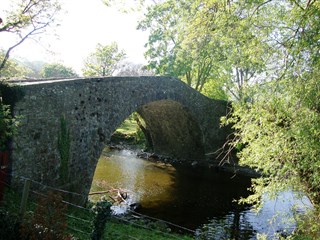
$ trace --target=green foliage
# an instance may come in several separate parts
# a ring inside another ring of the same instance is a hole
[[[8,212],[8,211],[1,209],[0,210],[0,230],[1,234],[0,236],[0,240],[14,240],[19,239],[19,233],[20,221],[18,215],[13,214]]]
[[[202,94],[203,94],[211,98],[223,100],[228,100],[228,96],[225,90],[223,90],[223,83],[219,83],[220,79],[212,80],[214,79],[207,81],[204,85],[202,89]]]
[[[58,136],[58,148],[60,155],[60,178],[63,183],[66,183],[68,180],[68,168],[70,156],[70,145],[71,143],[70,134],[65,117],[63,115],[60,120],[60,132]]]
[[[126,119],[124,121],[116,130],[114,134],[112,136],[112,141],[115,142],[119,141],[121,142],[125,142],[125,144],[129,145],[133,145],[134,147],[138,147],[142,149],[148,147],[148,143],[144,133],[143,130],[145,130],[145,125],[144,120],[140,117],[138,113],[134,112]]]
[[[7,61],[5,66],[0,70],[0,75],[1,79],[22,78],[31,73],[33,71],[28,68],[24,66],[15,59],[11,59]],[[0,59],[3,59],[5,55],[4,51],[2,50],[0,50]]]
[[[234,111],[228,122],[234,123],[234,128],[236,131],[236,137],[233,143],[234,148],[240,144],[246,146],[239,154],[240,164],[250,166],[263,174],[263,177],[253,181],[253,189],[256,193],[247,199],[250,203],[259,202],[262,194],[267,193],[275,193],[285,190],[290,189],[297,192],[304,192],[316,204],[320,203],[319,193],[320,189],[320,174],[318,167],[320,163],[319,155],[320,147],[319,135],[320,131],[320,114],[315,110],[303,105],[300,96],[300,91],[297,91],[291,86],[279,93],[276,89],[278,88],[278,84],[271,86],[263,92],[259,89],[259,97],[252,103],[240,104],[242,103],[234,104]]]
[[[31,38],[37,39],[37,36],[45,33],[48,28],[54,24],[55,18],[57,14],[61,8],[59,2],[56,0],[41,0],[37,1],[33,0],[27,1],[21,0],[23,1],[12,1],[9,9],[4,9],[3,16],[1,16],[3,22],[0,26],[0,33],[10,34],[13,41],[11,45],[0,58],[0,76],[2,77],[6,74],[14,74],[10,72],[6,73],[10,66],[6,66],[6,65],[10,56],[11,51],[24,42],[26,39]]]
[[[312,22],[320,16],[319,5],[313,2],[305,9],[295,4],[287,6],[291,11],[286,20],[286,24],[305,31],[302,35],[298,31],[290,39],[286,39],[286,43],[291,41],[286,50],[291,53],[290,58],[293,65],[288,66],[280,75],[277,82],[271,81],[262,85],[257,83],[249,88],[251,97],[250,101],[234,103],[234,111],[226,123],[232,123],[236,132],[232,147],[241,145],[245,146],[239,154],[240,164],[249,166],[262,173],[263,177],[253,181],[253,187],[254,194],[247,198],[248,203],[260,203],[261,195],[266,193],[273,195],[280,191],[289,189],[295,192],[304,192],[316,206],[320,204],[320,173],[319,169],[320,163],[319,157],[320,153],[320,116],[319,112],[320,106],[319,98],[320,94],[318,52],[310,51],[320,47],[318,42],[310,42],[309,35],[315,30],[309,26],[315,26]],[[310,19],[311,22],[305,23],[304,18]]]
[[[298,218],[298,228],[295,232],[294,237],[295,240],[304,239],[304,240],[319,239],[320,233],[320,210],[318,206],[316,208],[307,212],[308,213]]]
[[[204,1],[178,0],[180,1],[165,0],[148,7],[145,17],[137,27],[142,30],[148,30],[150,34],[145,55],[149,60],[149,67],[155,70],[157,74],[175,76],[180,78],[199,91],[210,92],[211,96],[217,93],[217,99],[228,95],[231,99],[241,100],[245,98],[243,91],[250,82],[260,80],[262,72],[266,70],[270,63],[275,63],[275,57],[279,52],[279,46],[270,33],[280,21],[278,17],[285,7],[278,4],[270,3],[268,8],[264,7],[259,1],[248,1],[244,3],[240,1],[208,0]],[[208,90],[209,85],[216,89]],[[204,88],[207,82],[215,82],[209,84]],[[266,24],[270,19],[272,24]]]
[[[145,0],[128,1],[129,0],[103,0],[103,2],[106,6],[111,7],[115,7],[120,11],[124,13],[127,13],[140,10],[143,7]]]
[[[138,239],[143,240],[168,240],[173,239],[188,240],[195,239],[191,236],[179,234],[175,234],[171,232],[163,224],[159,223],[150,223],[152,222],[147,223],[142,219],[138,220],[134,220],[125,224],[122,222],[114,219],[110,222],[108,222],[108,227],[106,230],[104,239],[108,239],[121,240],[128,236]]]
[[[140,147],[142,148],[146,148],[147,142],[146,138],[143,132],[140,127],[137,127],[137,129],[135,133],[135,144],[142,146]]]
[[[109,45],[106,45],[98,44],[94,52],[89,55],[84,64],[83,72],[84,76],[112,76],[112,75],[117,68],[117,64],[124,59],[126,54],[123,50],[119,50],[117,43],[114,42]]]
[[[145,47],[149,48],[145,54],[149,61],[149,68],[154,69],[157,74],[173,76],[178,77],[197,90],[201,91],[206,81],[212,77],[212,72],[214,65],[212,56],[214,51],[213,47],[210,43],[210,40],[206,37],[199,36],[195,39],[188,36],[189,32],[188,26],[192,21],[192,17],[198,9],[191,7],[192,1],[177,1],[167,0],[149,7],[144,19],[138,24],[138,29],[144,30],[148,30],[150,34],[148,42]]]
[[[260,41],[269,41],[279,47],[279,51],[275,51],[273,45],[273,54],[269,56],[271,61],[263,71],[264,82],[255,81],[241,90],[244,97],[241,101],[233,103],[233,112],[223,121],[228,124],[232,124],[235,131],[235,137],[231,145],[232,149],[241,146],[239,153],[239,164],[251,167],[262,173],[262,177],[252,181],[252,195],[241,201],[262,206],[262,195],[266,194],[271,197],[275,197],[281,191],[290,190],[298,194],[306,194],[314,206],[314,210],[300,219],[297,232],[303,235],[302,239],[318,239],[320,235],[319,214],[320,194],[320,97],[319,71],[320,67],[319,54],[320,47],[319,40],[319,27],[318,20],[320,16],[320,5],[318,1],[284,1],[248,2],[253,10],[252,25],[262,26],[263,20],[271,20],[266,22],[270,36],[263,37]],[[253,52],[247,50],[248,58],[255,57]],[[246,13],[244,8],[241,13]],[[268,69],[273,67],[273,71]]]
[[[51,64],[48,64],[44,65],[41,71],[41,76],[45,78],[66,78],[77,77],[77,75],[72,68],[67,67],[59,63],[55,63]]]
[[[11,109],[15,104],[18,101],[24,96],[24,92],[21,86],[9,84],[8,83],[4,81],[0,81],[0,97],[2,97],[2,103],[6,104],[11,106]]]
[[[164,234],[155,230],[160,229],[151,227],[151,224],[145,225],[148,229],[130,224],[124,223],[111,217],[104,229],[104,239],[118,239],[120,240],[128,236],[143,240],[147,240],[152,239],[156,240],[175,239],[194,239],[191,237],[182,235],[168,234]],[[71,234],[73,239],[90,239],[90,234],[88,233],[92,231],[92,226],[91,222],[93,222],[97,215],[92,211],[88,211],[91,206],[87,206],[87,210],[80,208],[73,208],[75,207],[68,208],[66,213],[63,205],[62,208],[53,207],[59,211],[54,214],[59,215],[59,222],[52,224],[56,226],[60,223],[67,224],[67,229],[65,229],[64,233],[67,237]],[[21,198],[21,194],[13,191],[6,191],[3,204],[1,205],[3,210],[0,211],[0,226],[1,232],[0,239],[7,240],[19,239],[19,229],[21,220],[18,216]],[[30,221],[26,223],[26,227],[31,226],[32,219],[35,219],[33,212],[35,211],[35,203],[33,198],[29,198],[27,208],[30,218],[26,219]],[[50,197],[50,201],[43,199],[45,203],[43,210],[36,210],[41,212],[50,206],[57,206],[52,201],[52,197]],[[40,216],[36,217],[37,219],[48,224],[50,218],[43,220],[48,215],[45,213],[41,213]],[[31,232],[35,230],[35,228],[32,229],[28,228]],[[145,224],[141,223],[139,225],[143,226]],[[62,212],[59,210],[64,209]],[[58,232],[62,232],[60,229]],[[67,219],[64,218],[66,215]]]
[[[13,137],[16,132],[18,126],[18,122],[13,116],[12,118],[10,107],[9,105],[5,105],[0,102],[0,150],[5,150],[7,142]]]

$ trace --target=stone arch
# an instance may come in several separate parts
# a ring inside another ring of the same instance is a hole
[[[204,147],[201,130],[198,124],[188,109],[184,106],[176,101],[170,100],[159,100],[147,104],[139,108],[138,112],[146,123],[146,126],[151,136],[154,152],[187,161],[199,160],[204,158]]]
[[[150,134],[151,141],[149,143],[153,148],[154,153],[186,161],[203,160],[204,156],[204,148],[203,135],[199,124],[193,116],[189,109],[178,102],[173,100],[166,99],[162,100],[154,100],[139,107],[130,113],[124,113],[125,117],[120,118],[120,121],[115,124],[116,127],[111,131],[111,135],[116,129],[131,113],[135,111],[142,117],[146,124],[146,128]],[[111,138],[107,138],[106,143]],[[104,135],[101,136],[104,140]]]
[[[18,175],[32,179],[53,186],[59,186],[59,170],[60,158],[57,143],[61,116],[65,116],[71,136],[71,144],[69,168],[71,181],[65,186],[70,190],[86,194],[89,190],[96,165],[103,148],[118,125],[134,111],[138,111],[146,121],[153,136],[157,152],[188,160],[197,159],[205,154],[214,152],[222,146],[228,134],[226,130],[220,128],[220,117],[226,114],[227,108],[227,102],[207,98],[177,79],[166,77],[112,77],[108,78],[93,78],[50,81],[25,82],[21,83],[24,97],[15,104],[14,113],[23,116],[17,135],[14,139],[13,164],[13,171]],[[175,149],[171,148],[176,141]],[[178,121],[172,121],[171,117]]]

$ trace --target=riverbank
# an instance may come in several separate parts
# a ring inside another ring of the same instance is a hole
[[[187,167],[194,168],[210,169],[215,171],[212,172],[223,172],[236,174],[248,177],[255,178],[260,177],[260,173],[259,173],[252,169],[248,167],[242,166],[235,164],[225,163],[221,164],[214,161],[207,161],[209,162],[203,161],[184,161],[183,159],[179,159],[173,158],[169,156],[162,155],[147,151],[141,148],[141,145],[134,144],[135,140],[130,137],[129,140],[124,138],[120,141],[110,143],[107,148],[119,150],[129,150],[135,152],[137,157],[153,162],[159,162],[165,164],[170,164],[174,166],[180,165]]]
[[[4,198],[0,206],[0,240],[26,240],[35,234],[41,239],[45,239],[46,233],[51,232],[51,236],[56,236],[56,239],[66,239],[81,240],[92,239],[93,225],[96,215],[92,210],[95,205],[91,203],[84,207],[63,203],[66,207],[62,209],[58,209],[54,208],[49,211],[49,205],[42,206],[42,202],[37,196],[30,196],[27,202],[26,209],[24,216],[21,215],[20,207],[21,199],[21,193],[8,189],[5,193]],[[166,225],[141,218],[135,218],[111,216],[107,219],[102,240],[107,239],[120,240],[128,238],[147,240],[151,239],[158,240],[175,239],[190,240],[194,237],[186,235],[173,233]],[[39,215],[39,210],[43,207],[48,208],[47,214]],[[62,224],[64,230],[60,230],[56,229],[57,221]],[[43,193],[45,200],[49,195]]]
[[[138,157],[149,161],[156,162],[160,162],[166,164],[170,164],[174,166],[179,165],[183,165],[187,167],[207,169],[215,170],[213,171],[218,172],[224,172],[242,175],[248,177],[255,178],[260,177],[260,174],[254,170],[248,167],[238,165],[235,154],[231,157],[233,161],[226,161],[220,162],[214,159],[214,154],[207,154],[201,158],[205,159],[203,160],[186,161],[183,159],[179,159],[155,153],[149,148],[145,137],[134,119],[135,118],[131,116],[124,121],[114,133],[108,146],[112,149],[122,150],[126,149],[135,152]],[[139,120],[142,122],[144,120]]]

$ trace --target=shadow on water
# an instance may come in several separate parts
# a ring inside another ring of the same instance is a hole
[[[151,214],[157,217],[172,221],[187,227],[194,229],[201,224],[206,223],[211,216],[223,217],[231,211],[239,211],[240,208],[233,200],[237,199],[248,194],[246,189],[250,186],[250,179],[244,177],[236,176],[226,173],[215,172],[214,170],[195,168],[187,168],[179,166],[181,167],[176,167],[176,171],[173,177],[173,184],[168,193],[170,196],[170,201],[158,203],[156,208],[147,204],[143,205],[141,211],[147,215]]]
[[[290,207],[287,200],[281,205],[277,202],[268,201],[267,207],[259,216],[252,212],[248,206],[240,206],[233,200],[245,197],[249,194],[248,189],[252,180],[248,177],[223,172],[219,172],[214,169],[195,167],[187,167],[179,165],[174,167],[168,164],[148,161],[137,157],[135,153],[127,150],[113,150],[104,152],[97,166],[91,190],[91,192],[98,191],[102,191],[114,188],[118,188],[125,189],[128,193],[129,197],[124,204],[115,205],[113,209],[115,213],[124,213],[132,203],[139,203],[140,207],[135,210],[142,214],[168,221],[181,226],[201,232],[204,239],[254,239],[257,232],[264,232],[269,231],[268,218],[272,218],[272,211],[278,206],[280,209],[285,207],[289,209]],[[287,195],[284,199],[288,199]]]

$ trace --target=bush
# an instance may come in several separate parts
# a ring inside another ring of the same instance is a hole
[[[295,235],[296,239],[320,239],[320,208],[318,207],[317,209],[313,209],[308,212],[300,217],[298,220],[298,226]]]
[[[18,216],[16,215],[11,214],[8,212],[4,210],[0,210],[0,240],[15,240],[20,239],[19,237],[19,233],[20,221]]]
[[[38,203],[38,205],[34,213],[31,217],[26,219],[22,225],[20,232],[22,239],[40,240],[54,240],[58,239],[65,240],[71,239],[71,237],[65,234],[67,226],[66,219],[65,220],[66,205],[62,202],[62,198],[60,195],[49,192],[47,196],[41,197]]]
[[[96,216],[94,220],[94,230],[92,234],[92,239],[97,240],[103,239],[102,238],[105,230],[105,226],[108,218],[110,218],[111,214],[111,203],[107,201],[99,201],[101,202],[97,202],[93,209],[94,212]]]
[[[4,150],[7,142],[14,134],[16,130],[17,123],[15,119],[11,116],[10,106],[6,105],[5,105],[0,102],[0,150]]]

